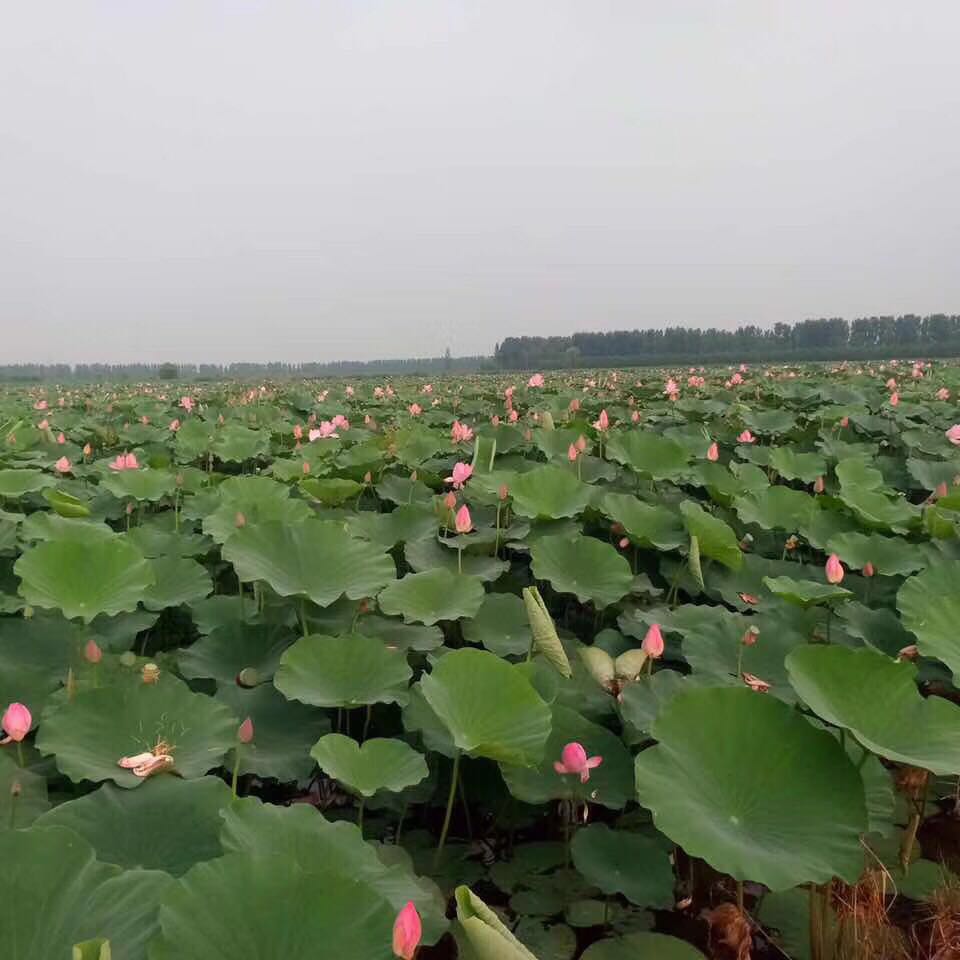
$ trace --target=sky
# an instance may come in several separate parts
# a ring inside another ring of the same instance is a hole
[[[955,70],[960,7],[954,0],[784,0],[390,0],[222,0],[50,0],[0,6],[0,356],[4,362],[328,360],[487,353],[505,336],[687,324],[722,326],[880,313],[960,311],[960,89]]]

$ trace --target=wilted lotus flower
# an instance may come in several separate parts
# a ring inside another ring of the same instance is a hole
[[[554,761],[554,769],[561,775],[575,774],[580,776],[581,783],[589,782],[591,770],[599,766],[602,762],[602,756],[588,757],[583,746],[577,741],[564,745],[561,755],[561,761]]]
[[[150,662],[145,664],[142,669],[142,679],[143,683],[149,685],[156,684],[159,680],[161,671],[157,664]]]
[[[422,936],[422,929],[421,920],[413,902],[409,900],[398,914],[393,928],[392,949],[395,956],[401,960],[413,960]]]
[[[758,627],[754,626],[749,626],[741,638],[741,643],[745,646],[752,646],[756,644],[760,633]]]
[[[20,743],[27,735],[32,725],[32,714],[24,704],[12,701],[4,712],[0,722],[0,726],[7,735],[0,743],[5,744],[12,742]]]
[[[742,674],[742,681],[753,691],[761,693],[766,693],[770,688],[770,684],[752,674],[746,672]]]
[[[897,660],[916,660],[919,654],[917,644],[911,644],[902,648],[898,653]]]
[[[842,582],[844,575],[844,570],[838,555],[834,553],[829,556],[825,565],[825,572],[827,581],[832,584],[836,585]]]

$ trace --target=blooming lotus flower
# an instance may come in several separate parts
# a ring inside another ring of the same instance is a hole
[[[590,771],[602,763],[602,756],[588,757],[583,746],[577,741],[564,745],[561,755],[561,761],[554,761],[554,768],[558,774],[565,775],[574,774],[579,775],[581,783],[587,783],[590,778]]]
[[[956,445],[960,445],[960,424],[955,424],[948,429],[945,434],[950,443]]]
[[[26,706],[18,702],[9,703],[0,720],[0,726],[7,735],[0,743],[21,742],[27,735],[32,725],[32,715]]]
[[[740,433],[737,438],[738,442],[742,444],[752,444],[756,442],[756,439],[748,429]]]
[[[632,422],[635,423],[639,422],[640,418],[640,413],[636,410],[632,412],[631,417]]]
[[[465,504],[460,507],[455,516],[455,529],[458,534],[465,534],[470,532],[473,528],[472,519],[468,508]]]
[[[649,628],[642,643],[642,648],[649,658],[655,659],[661,657],[664,651],[664,641],[661,630],[658,624],[654,623]]]
[[[829,556],[825,565],[825,572],[827,581],[832,584],[836,585],[842,582],[844,575],[844,570],[838,555],[834,553]]]
[[[117,763],[121,768],[131,770],[133,774],[140,778],[145,779],[168,768],[173,766],[173,756],[166,752],[169,748],[166,744],[161,742],[151,751],[146,751],[137,755],[121,757]]]
[[[49,423],[47,419],[43,419],[38,425],[38,429],[43,430],[49,430]]]
[[[712,442],[706,454],[707,459],[712,462],[716,462],[719,458],[719,450],[716,442]]]
[[[889,401],[890,405],[896,407],[899,403],[899,395],[896,391],[890,395]]]
[[[543,387],[545,382],[542,374],[538,373],[530,377],[527,384],[529,388],[538,388]]]
[[[183,408],[189,414],[193,409],[195,405],[193,399],[189,396],[182,396],[179,402],[179,406]]]
[[[421,919],[412,901],[408,901],[398,914],[393,927],[392,948],[394,955],[401,960],[413,960],[415,954],[421,939],[422,931]]]
[[[344,415],[338,414],[333,417],[331,424],[334,429],[349,430],[350,426],[349,422]],[[323,427],[323,423],[321,423],[321,427]]]
[[[937,391],[936,396],[937,399],[943,401],[949,400],[950,396],[950,392],[948,388],[942,387]]]
[[[57,444],[62,445],[66,444],[66,438],[64,433],[60,432],[56,439]]]
[[[116,471],[136,470],[140,467],[136,455],[128,452],[117,456],[109,465],[110,469]]]
[[[597,421],[593,423],[594,428],[601,432],[606,432],[609,428],[609,419],[606,409],[601,410],[601,411]]]
[[[40,411],[46,410],[48,407],[48,402],[45,400],[38,400],[34,405],[34,409]]]
[[[510,409],[508,417],[509,422],[513,423],[517,422],[519,416],[516,409]]]
[[[84,657],[90,664],[96,664],[100,662],[102,658],[102,650],[93,638],[90,638],[84,646]]]
[[[888,390],[895,390],[897,386],[897,382],[895,378],[890,378],[886,381],[885,385]]]
[[[252,720],[248,715],[239,727],[237,736],[240,743],[249,744],[254,739],[254,725]]]
[[[56,472],[63,474],[71,472],[72,468],[70,460],[64,456],[55,461],[54,468]]]
[[[414,402],[409,405],[408,410],[412,417],[419,417],[422,413],[422,407],[418,403]]]
[[[168,430],[173,433],[175,433],[180,430],[181,424],[179,418],[175,418],[171,420],[168,426]]]
[[[459,462],[455,464],[452,472],[452,476],[445,478],[445,482],[452,484],[454,490],[461,489],[471,477],[473,472],[473,466],[469,464]]]

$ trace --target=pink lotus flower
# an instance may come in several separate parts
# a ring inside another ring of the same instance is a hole
[[[570,444],[568,450],[568,460],[571,462],[575,462],[579,456],[579,452],[577,448],[574,444]]]
[[[948,388],[942,387],[937,391],[936,396],[937,399],[943,401],[949,400],[950,396],[950,392]]]
[[[311,443],[319,439],[335,439],[339,436],[336,431],[336,425],[331,421],[321,421],[319,428],[310,429],[308,433],[308,439]]]
[[[182,396],[179,402],[179,406],[183,408],[189,414],[193,409],[195,404],[193,399],[189,396]]]
[[[66,443],[66,438],[64,433],[60,432],[56,439],[57,444],[62,445]]]
[[[498,497],[500,501],[506,501],[509,495],[509,490],[507,484],[502,484],[499,488],[498,493]]]
[[[752,444],[756,442],[756,439],[749,430],[745,430],[739,434],[737,438],[738,442],[744,444]]]
[[[456,506],[457,499],[456,495],[452,492],[448,492],[444,498],[444,503],[448,510],[453,510]]]
[[[460,507],[455,516],[455,529],[458,534],[468,534],[473,528],[472,519],[468,508],[465,504]]]
[[[752,691],[760,693],[765,693],[769,691],[771,684],[752,674],[744,672],[742,675],[742,680]]]
[[[601,432],[606,432],[609,428],[609,418],[606,410],[604,408],[600,413],[598,420],[593,424],[594,428]]]
[[[538,388],[543,387],[545,382],[542,374],[538,373],[530,377],[527,384],[528,388]]]
[[[175,433],[180,430],[181,424],[179,418],[175,418],[171,420],[168,426],[168,430],[173,433]]]
[[[841,562],[836,553],[829,555],[825,565],[825,572],[827,581],[831,584],[836,585],[842,582],[844,575],[844,570]]]
[[[67,457],[63,456],[56,461],[54,465],[54,470],[59,473],[64,474],[71,472],[72,468],[70,460]]]
[[[743,378],[741,374],[737,371],[730,379],[730,383],[733,385],[739,385],[743,383]]]
[[[49,430],[50,427],[47,419],[43,419],[38,425],[38,429],[43,430]]]
[[[890,395],[889,402],[891,406],[897,406],[900,402],[898,393],[896,391]]]
[[[713,442],[708,449],[706,456],[709,461],[716,462],[719,458],[719,451],[717,443]]]
[[[131,470],[135,470],[139,469],[139,465],[136,454],[128,452],[118,455],[109,465],[110,469],[117,472]]]
[[[474,432],[467,424],[462,424],[459,420],[455,420],[451,429],[451,438],[454,443],[466,443],[472,441],[474,437]]]
[[[12,742],[22,742],[27,735],[32,725],[32,715],[26,706],[18,702],[14,702],[9,704],[0,721],[0,726],[7,735],[0,743],[5,744]]]
[[[45,400],[38,400],[34,405],[34,409],[38,411],[42,411],[48,409],[48,402]]]
[[[350,426],[349,422],[344,415],[338,414],[333,417],[331,423],[333,428],[336,429],[349,430]],[[321,422],[321,428],[323,425]]]
[[[654,623],[649,628],[642,643],[642,648],[649,658],[656,659],[661,657],[664,651],[664,641],[661,630],[658,624]]]
[[[84,657],[86,661],[92,664],[96,664],[100,662],[102,658],[102,650],[93,638],[90,638],[84,646]]]
[[[636,410],[632,412],[631,417],[632,422],[635,423],[639,422],[640,418],[640,413]]]
[[[516,409],[510,409],[508,417],[509,422],[513,423],[517,422],[518,418],[518,414]]]
[[[394,955],[401,960],[413,960],[422,936],[422,929],[421,920],[413,902],[409,900],[398,914],[393,927],[392,948]]]
[[[490,421],[492,426],[497,427],[500,425],[500,416],[495,414],[491,416]]]
[[[345,395],[348,397],[353,397],[355,392],[354,388],[351,386],[347,386],[345,389]]]
[[[459,462],[455,464],[452,472],[452,476],[445,478],[445,482],[453,484],[453,489],[457,490],[463,487],[473,474],[473,466],[469,464]]]
[[[293,435],[296,440],[301,440],[303,436],[303,430],[302,425],[298,423],[294,425],[293,430]]]
[[[960,424],[955,424],[948,429],[945,434],[950,443],[956,445],[960,445]]]
[[[431,382],[422,386],[422,393],[428,395],[432,394],[433,390],[433,386]]]
[[[581,434],[575,443],[577,450],[581,453],[585,452],[587,447],[587,441],[585,437]]]
[[[570,402],[568,406],[568,410],[572,413],[576,412],[580,410],[580,400],[575,397]]]
[[[663,393],[667,395],[677,394],[679,391],[678,383],[672,378],[670,378],[666,381]]]
[[[237,736],[240,743],[245,744],[249,744],[254,739],[254,725],[252,720],[248,715],[239,727]]]
[[[563,748],[560,761],[554,761],[554,768],[558,774],[565,775],[575,774],[579,775],[581,783],[587,783],[590,778],[590,771],[602,764],[602,756],[588,757],[583,746],[577,742],[567,743]]]
[[[414,402],[409,405],[408,410],[412,417],[419,417],[422,413],[422,407],[418,403]]]

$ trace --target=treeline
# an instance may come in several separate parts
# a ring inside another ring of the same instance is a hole
[[[748,324],[729,331],[716,328],[675,327],[626,331],[588,332],[552,337],[511,337],[496,345],[494,358],[499,369],[519,369],[633,365],[696,362],[857,359],[904,354],[932,356],[960,355],[960,315],[934,314],[926,316],[907,314],[899,316],[877,316],[858,318],[850,322],[842,318],[807,319],[793,324],[778,323],[770,329]]]

